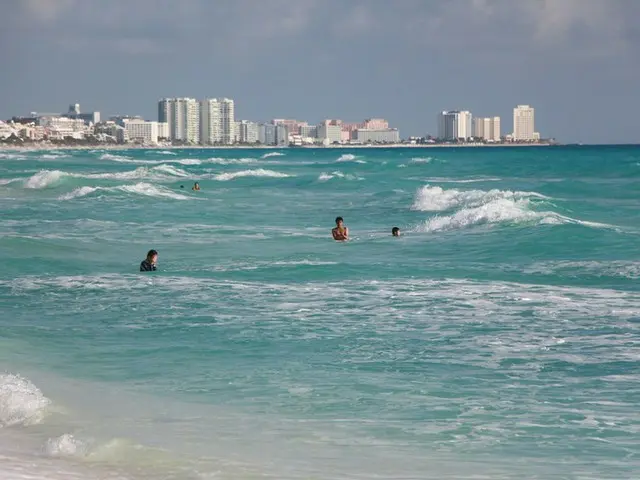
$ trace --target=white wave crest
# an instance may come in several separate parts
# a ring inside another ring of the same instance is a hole
[[[71,192],[58,197],[59,200],[69,200],[86,196],[100,189],[99,187],[84,186],[75,189]]]
[[[494,189],[489,191],[475,190],[444,189],[438,186],[427,186],[419,188],[416,194],[412,208],[413,210],[437,212],[450,210],[461,206],[468,207],[478,207],[493,201],[505,199],[514,201],[523,200],[534,198],[544,200],[549,198],[545,196],[534,192],[505,191]]]
[[[271,170],[263,169],[254,169],[250,170],[246,170],[235,172],[231,172],[214,175],[213,178],[214,180],[223,181],[227,181],[243,177],[260,177],[281,178],[285,178],[290,177],[290,175],[283,173]]]
[[[284,156],[285,154],[281,152],[270,152],[265,154],[260,158],[266,159],[267,158],[273,157]]]
[[[518,224],[532,222],[552,224],[562,222],[558,215],[552,212],[536,212],[530,209],[530,201],[526,199],[516,200],[505,198],[499,198],[482,205],[474,207],[464,208],[449,216],[436,216],[426,221],[418,230],[428,232],[435,232],[461,229],[471,226],[486,224],[507,223],[514,223]]]
[[[192,198],[175,192],[165,187],[156,186],[148,183],[141,182],[133,185],[124,185],[112,187],[96,187],[86,186],[77,188],[71,192],[58,197],[59,200],[71,200],[77,198],[81,198],[96,192],[122,192],[160,198],[171,198],[177,200],[191,200]]]
[[[0,159],[15,160],[26,160],[27,158],[26,156],[22,154],[12,153],[4,153],[0,152]]]
[[[35,174],[26,180],[25,184],[25,188],[34,189],[41,189],[58,184],[63,178],[69,176],[69,174],[65,172],[57,170],[42,170]]]
[[[152,154],[167,155],[177,155],[176,153],[168,150],[162,150],[160,151],[151,151]]]
[[[27,426],[40,423],[43,419],[50,402],[35,385],[28,380],[18,375],[5,373],[0,375],[0,428],[20,425]]]
[[[18,182],[24,180],[20,178],[12,178],[10,179],[0,179],[0,185],[8,185],[12,183]]]
[[[351,154],[344,154],[340,156],[336,161],[341,162],[353,161],[356,160],[357,157],[355,155]]]
[[[349,180],[362,180],[362,178],[352,174],[346,174],[340,171],[334,171],[330,173],[323,172],[319,176],[317,181],[325,182],[335,178],[339,178]]]
[[[196,159],[181,159],[173,161],[182,165],[198,165],[202,164],[202,160]]]
[[[134,170],[121,172],[91,173],[85,174],[76,174],[60,171],[52,171],[44,170],[36,174],[27,180],[26,184],[26,188],[44,188],[55,184],[66,177],[113,180],[127,180],[144,179],[156,181],[174,181],[178,178],[186,178],[191,177],[189,173],[183,170],[167,164],[163,164],[153,167],[140,167]]]
[[[100,156],[100,160],[122,162],[128,163],[129,162],[133,162],[137,161],[127,156],[123,156],[107,153],[104,154]]]

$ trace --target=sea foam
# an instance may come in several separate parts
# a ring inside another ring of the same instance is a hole
[[[23,426],[27,426],[40,423],[43,419],[50,402],[35,385],[28,380],[18,375],[6,373],[0,375],[0,427]]]

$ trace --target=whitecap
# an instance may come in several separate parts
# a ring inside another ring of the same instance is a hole
[[[46,413],[46,409],[51,403],[33,383],[26,379],[18,375],[6,373],[0,375],[0,427],[20,426],[27,426],[40,423],[43,419]]]
[[[365,164],[367,162],[352,154],[343,154],[335,161],[338,162],[353,162],[361,164]]]
[[[424,211],[443,211],[450,210],[457,207],[476,207],[495,200],[508,199],[514,201],[533,198],[543,200],[550,198],[534,192],[506,191],[495,189],[489,191],[475,190],[444,189],[438,186],[431,186],[427,185],[419,189],[416,194],[412,208],[413,210]]]
[[[281,152],[270,152],[265,154],[260,158],[266,159],[267,158],[273,157],[284,156],[285,154]]]
[[[25,188],[32,189],[43,189],[60,183],[63,178],[69,176],[69,174],[65,172],[57,170],[42,170],[35,174],[26,180],[25,184]]]
[[[271,170],[263,169],[253,169],[251,170],[246,170],[234,172],[230,172],[214,175],[212,178],[219,181],[226,181],[233,180],[237,178],[248,177],[258,177],[281,178],[286,178],[291,176],[284,173]]]

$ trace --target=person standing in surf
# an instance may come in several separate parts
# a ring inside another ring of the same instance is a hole
[[[335,221],[336,223],[336,227],[332,229],[332,235],[334,240],[339,241],[347,241],[349,238],[349,232],[348,228],[344,224],[343,217],[337,217]]]

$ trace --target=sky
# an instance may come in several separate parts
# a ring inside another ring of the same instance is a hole
[[[443,110],[469,110],[476,116],[502,116],[503,133],[511,133],[513,106],[528,103],[536,108],[536,129],[545,137],[556,137],[560,142],[607,143],[640,143],[640,21],[640,0],[22,0],[0,0],[0,119],[32,112],[63,112],[72,103],[80,103],[82,111],[100,111],[103,117],[118,114],[139,115],[156,120],[158,99],[165,97],[230,97],[236,101],[236,118],[263,122],[274,118],[294,118],[316,123],[328,117],[354,121],[381,116],[400,129],[401,136],[436,134],[437,114]]]

